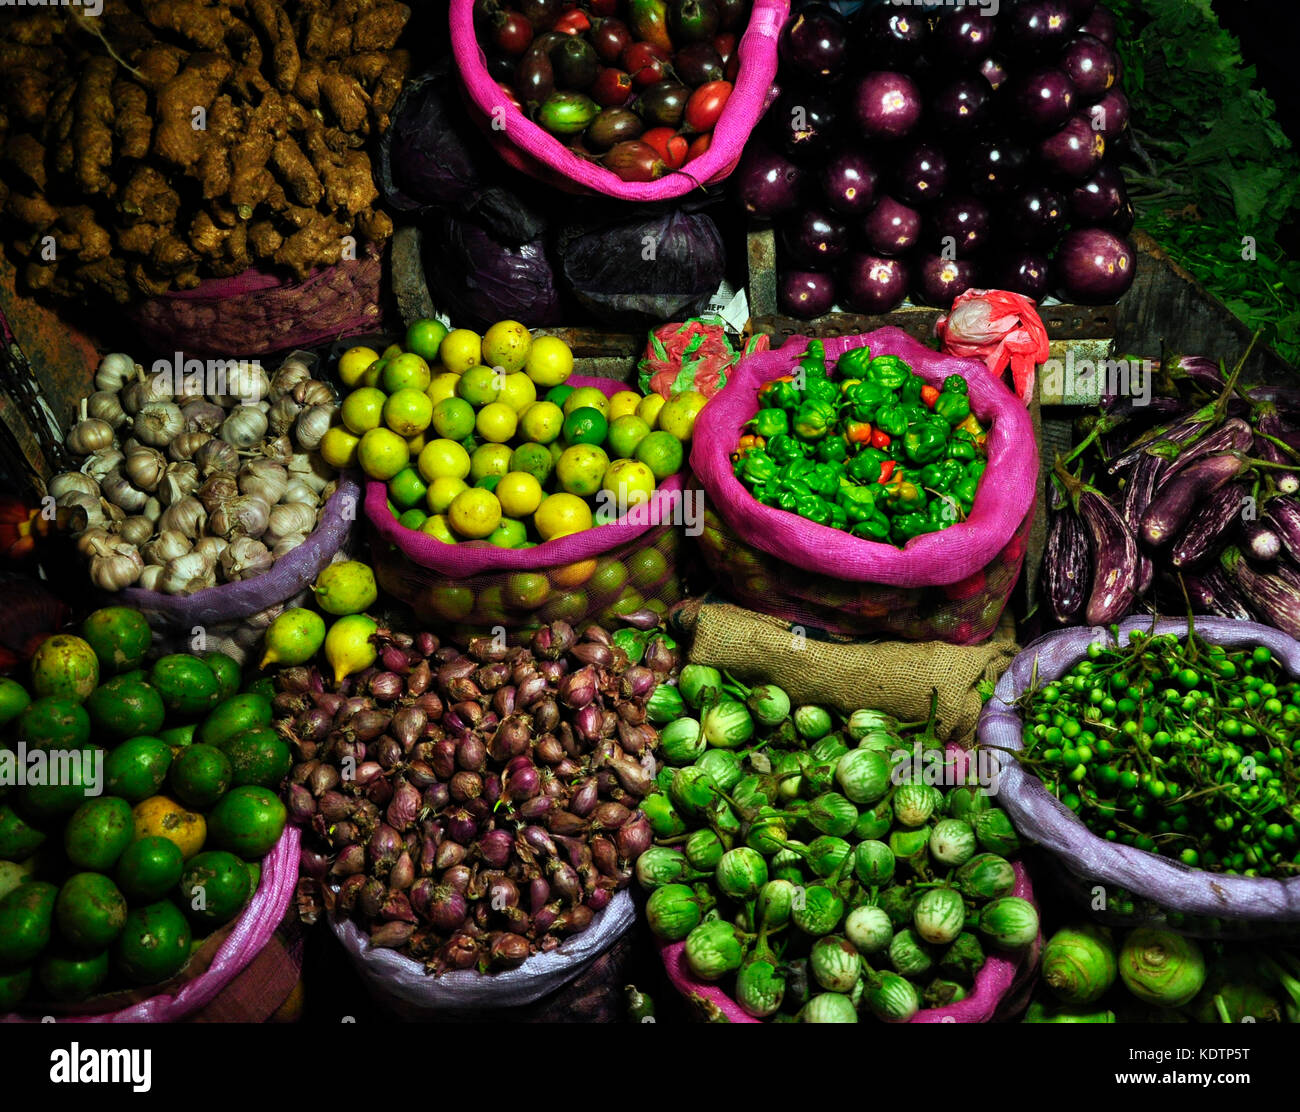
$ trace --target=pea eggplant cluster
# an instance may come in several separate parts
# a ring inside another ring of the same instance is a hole
[[[939,762],[947,759],[933,737],[934,711],[923,734],[906,736],[915,726],[865,708],[840,721],[820,705],[791,706],[788,694],[770,683],[748,689],[711,667],[694,664],[684,667],[676,690],[694,715],[681,712],[660,731],[664,768],[642,806],[656,839],[636,864],[637,881],[649,894],[646,911],[651,931],[666,942],[684,941],[685,964],[699,981],[725,982],[738,1004],[749,1016],[777,1021],[856,1022],[860,1016],[905,1023],[921,1009],[965,1000],[985,960],[985,949],[1016,953],[1039,935],[1035,906],[1013,894],[1018,838],[1009,820],[976,782],[942,790],[914,772],[914,756],[928,747]],[[675,711],[661,687],[650,714]]]
[[[759,410],[747,426],[732,457],[734,474],[760,503],[795,513],[815,523],[841,529],[856,537],[902,546],[916,536],[939,531],[967,518],[986,467],[985,432],[971,411],[966,380],[959,375],[948,376],[939,388],[929,384],[896,355],[874,356],[866,346],[845,352],[836,361],[834,381],[828,375],[823,342],[813,339],[794,372],[766,383],[758,392]]]

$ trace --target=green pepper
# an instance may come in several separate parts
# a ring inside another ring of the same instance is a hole
[[[825,499],[833,499],[839,490],[840,484],[841,470],[833,464],[816,464],[811,474],[807,481],[813,492]]]
[[[789,410],[797,406],[801,400],[801,392],[789,381],[773,381],[766,384],[759,392],[759,398],[762,404],[766,407]]]
[[[949,425],[954,427],[960,424],[968,418],[971,412],[969,401],[965,394],[946,391],[941,392],[934,405],[934,413],[943,418]]]
[[[968,385],[966,380],[962,376],[954,374],[946,377],[942,384],[941,393],[954,393],[964,396],[968,396]]]
[[[769,440],[766,449],[769,455],[779,464],[787,464],[793,460],[803,458],[804,450],[802,443],[792,436],[785,434],[777,434]]]
[[[966,464],[964,471],[964,476],[974,478],[977,480],[982,477],[987,467],[987,460],[983,458],[978,458]]]
[[[780,485],[782,489],[793,494],[798,498],[802,498],[810,496],[814,493],[808,483],[802,479],[794,478],[789,478],[782,481]]]
[[[767,407],[759,410],[750,423],[753,427],[756,435],[768,439],[788,432],[788,417],[784,410],[774,407]]]
[[[770,506],[777,506],[782,492],[776,483],[770,483],[754,488],[751,492],[756,500],[762,504]]]
[[[875,426],[892,438],[905,435],[908,425],[908,408],[896,401],[886,401],[878,410],[874,419]]]
[[[922,388],[925,384],[925,379],[912,373],[899,392],[900,399],[905,403],[914,405],[921,402]]]
[[[837,372],[843,379],[862,379],[866,376],[868,367],[872,359],[869,347],[855,348],[843,353],[837,361]]]
[[[958,482],[951,488],[951,493],[959,499],[967,509],[972,505],[977,491],[979,480],[973,477],[965,477]]]
[[[828,524],[831,519],[831,506],[823,499],[815,495],[810,495],[800,500],[795,511],[801,516],[817,524]]]
[[[781,509],[790,512],[795,512],[801,496],[787,489],[779,489],[776,495],[776,506]]]
[[[896,510],[918,509],[924,505],[926,497],[923,491],[915,484],[907,480],[896,483],[891,483],[887,488],[886,500],[888,505]]]
[[[802,402],[796,413],[793,428],[795,434],[806,440],[815,440],[825,436],[833,426],[836,416],[834,407],[826,402],[814,399]]]
[[[937,465],[940,473],[939,483],[933,484],[934,489],[942,491],[948,491],[966,475],[966,470],[959,460],[945,460]]]
[[[926,464],[919,472],[919,481],[924,488],[931,489],[938,489],[943,482],[943,475],[938,464]]]
[[[848,457],[848,446],[842,436],[828,436],[818,443],[815,455],[820,460],[827,463],[844,463]]]
[[[806,480],[816,465],[810,460],[800,457],[789,462],[782,466],[778,474],[779,479],[784,485],[797,480]]]
[[[817,376],[810,376],[806,381],[805,392],[806,398],[833,406],[840,400],[840,390],[837,384],[823,377]]]
[[[932,530],[942,530],[955,523],[958,518],[958,507],[951,496],[934,498],[928,505],[926,515],[931,525]]]
[[[909,460],[917,464],[926,464],[943,458],[947,445],[946,436],[932,424],[911,427],[904,436],[904,452]]]
[[[852,535],[865,539],[876,540],[883,540],[888,536],[890,529],[889,519],[877,512],[869,517],[853,525],[849,530]]]
[[[844,508],[848,521],[855,523],[863,522],[877,516],[876,503],[876,490],[870,487],[849,485],[841,487],[838,496],[839,504]]]
[[[745,481],[752,484],[765,483],[775,478],[778,472],[778,464],[762,449],[755,449],[746,454],[743,461],[742,472]]]
[[[865,381],[850,386],[845,393],[845,400],[852,407],[854,418],[860,421],[874,421],[878,411],[886,401],[893,401],[889,392],[875,382]]]
[[[910,368],[897,356],[886,355],[873,358],[867,366],[865,377],[890,390],[897,390],[906,384],[911,373]]]
[[[881,477],[883,465],[887,458],[886,454],[876,449],[867,448],[862,450],[849,462],[847,470],[850,477],[860,483],[869,484],[877,483]]]
[[[946,451],[947,457],[952,460],[959,461],[972,461],[977,459],[978,452],[974,444],[967,439],[962,439],[961,434],[957,433],[949,440]]]
[[[923,513],[914,512],[897,515],[893,518],[891,532],[894,537],[901,540],[907,540],[934,530],[927,515]]]

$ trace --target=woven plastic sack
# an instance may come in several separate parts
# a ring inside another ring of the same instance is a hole
[[[300,846],[300,831],[290,824],[262,863],[259,885],[245,909],[222,940],[205,971],[187,979],[184,973],[162,990],[147,997],[124,1005],[121,1000],[139,993],[117,993],[98,998],[106,1009],[92,1014],[65,1014],[61,1011],[50,1011],[60,1023],[177,1022],[208,1005],[257,957],[284,919],[296,889]],[[11,1014],[0,1017],[4,1023],[40,1020],[41,1016]]]
[[[423,964],[390,949],[371,949],[364,934],[350,920],[330,918],[330,925],[371,995],[406,1019],[430,1018],[439,1014],[507,1009],[529,1004],[565,986],[610,948],[635,924],[635,907],[627,890],[617,892],[607,907],[597,914],[588,929],[566,940],[550,952],[534,954],[516,969],[485,975],[471,970],[453,971],[437,976],[427,973]]]
[[[305,598],[305,591],[325,567],[348,551],[361,497],[361,487],[352,477],[341,475],[335,492],[324,505],[317,527],[302,544],[279,559],[261,577],[210,587],[185,597],[131,587],[112,596],[114,602],[137,609],[146,616],[154,633],[154,647],[163,652],[194,652],[196,631],[201,628],[205,649],[226,652],[242,664],[261,639],[262,632],[279,612]]]
[[[735,87],[716,124],[709,150],[680,169],[651,182],[625,182],[612,172],[574,153],[562,142],[531,121],[514,105],[509,94],[487,73],[485,56],[476,38],[473,17],[474,0],[450,0],[451,41],[458,70],[476,116],[501,157],[511,165],[560,188],[575,192],[589,191],[629,201],[661,201],[681,196],[702,186],[722,181],[734,170],[749,135],[775,95],[778,37],[790,10],[789,0],[755,0],[749,22],[737,46],[739,66]]]
[[[1300,876],[1285,880],[1224,875],[1185,866],[1179,861],[1102,839],[1090,832],[1080,819],[1048,792],[1036,776],[1021,769],[1015,760],[1006,760],[1000,770],[998,804],[1006,810],[1022,837],[1037,844],[1067,868],[1074,892],[1094,911],[1094,886],[1100,886],[1112,901],[1123,891],[1139,900],[1138,921],[1163,921],[1187,933],[1232,936],[1261,935],[1300,922]],[[1049,634],[1030,644],[1016,657],[982,714],[978,732],[980,745],[1022,749],[1022,721],[1012,706],[1036,673],[1040,683],[1058,678],[1084,657],[1091,642],[1115,644],[1109,632],[1101,628],[1073,628]],[[1207,617],[1194,617],[1196,633],[1208,642],[1231,648],[1265,645],[1292,675],[1300,675],[1300,642],[1265,625]],[[1130,630],[1152,631],[1150,618],[1129,618],[1120,625],[1120,642],[1126,644]],[[1153,631],[1186,636],[1186,620],[1160,620]]]
[[[974,981],[974,991],[964,1000],[944,1007],[920,1010],[909,1023],[983,1023],[1008,1017],[1010,1002],[1027,979],[1033,976],[1041,946],[1041,937],[1022,954],[1012,957],[990,953]],[[720,986],[694,979],[685,959],[685,942],[660,943],[660,955],[670,980],[677,991],[700,1007],[708,1016],[736,1023],[759,1023],[763,1021],[750,1016]],[[1013,864],[1016,877],[1014,895],[1033,902],[1033,889],[1027,871],[1019,861]]]
[[[411,606],[419,623],[451,626],[454,634],[481,632],[499,626],[507,630],[527,629],[560,618],[579,628],[594,621],[617,626],[617,614],[648,606],[663,613],[683,595],[677,572],[681,533],[673,527],[687,508],[682,476],[676,475],[661,483],[647,504],[634,508],[624,519],[526,549],[504,549],[482,542],[451,545],[399,524],[389,511],[386,485],[378,480],[367,483],[365,511],[373,530],[372,563],[378,584],[390,595]],[[615,380],[574,376],[567,381],[576,387],[597,387],[610,396],[627,386]]]
[[[707,496],[702,552],[727,593],[743,605],[794,622],[852,636],[880,634],[908,640],[940,640],[963,645],[984,640],[994,631],[1018,576],[1033,515],[1038,473],[1038,454],[1029,415],[1011,391],[976,362],[934,352],[895,327],[887,327],[859,336],[824,340],[828,368],[846,351],[868,345],[874,355],[896,355],[936,388],[950,374],[967,379],[972,411],[987,431],[988,468],[968,519],[942,531],[913,538],[903,547],[861,539],[756,501],[733,473],[731,459],[743,425],[756,413],[759,386],[792,370],[808,346],[807,337],[791,337],[780,349],[748,356],[734,369],[724,390],[698,415],[690,463]]]

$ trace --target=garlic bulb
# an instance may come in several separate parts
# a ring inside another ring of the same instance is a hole
[[[298,384],[312,378],[311,370],[306,361],[296,356],[290,356],[280,366],[270,378],[270,398],[274,402],[291,393]]]
[[[308,534],[315,526],[316,512],[314,507],[299,503],[283,503],[272,507],[269,515],[267,533],[273,541],[281,539],[288,535],[296,533]]]
[[[293,533],[281,537],[274,545],[271,551],[273,558],[277,560],[295,549],[305,542],[306,538],[305,534],[299,533]]]
[[[292,478],[281,497],[280,503],[299,503],[313,507],[317,506],[320,500],[317,492],[299,478]]]
[[[75,547],[80,554],[87,557],[93,555],[97,543],[107,544],[115,540],[114,535],[108,529],[101,526],[94,526],[86,529],[76,538]]]
[[[194,551],[201,553],[215,564],[230,543],[226,538],[215,536],[203,536],[193,546]]]
[[[98,481],[114,471],[121,469],[125,462],[125,454],[115,448],[109,448],[93,453],[81,465],[80,471],[90,477]]]
[[[116,526],[116,535],[123,540],[138,547],[145,545],[154,534],[154,523],[142,515],[128,517]]]
[[[294,401],[305,407],[320,405],[332,406],[335,400],[334,392],[326,383],[313,379],[308,379],[298,384],[293,390],[291,395]]]
[[[133,431],[136,437],[145,444],[155,447],[165,447],[177,436],[185,430],[185,422],[179,407],[172,402],[164,401],[153,401],[142,407],[135,416],[133,424]]]
[[[145,507],[140,511],[140,515],[150,522],[156,525],[160,518],[163,511],[163,507],[157,497],[150,496],[147,501]]]
[[[163,505],[170,505],[195,491],[199,485],[199,474],[197,466],[191,462],[179,462],[168,465],[165,475],[159,487],[158,496]]]
[[[144,407],[155,402],[171,402],[174,396],[169,373],[143,375],[127,385],[120,395],[121,406],[126,413],[137,416]]]
[[[190,432],[202,432],[216,435],[227,415],[224,409],[201,397],[187,402],[180,409],[185,422],[185,431]]]
[[[168,456],[175,462],[190,461],[198,450],[213,438],[211,433],[200,431],[188,431],[183,433],[171,442],[168,448]]]
[[[211,514],[208,520],[208,527],[211,532],[232,540],[237,536],[260,537],[266,530],[269,518],[269,508],[266,502],[254,496],[245,495],[222,502]]]
[[[216,585],[214,564],[203,555],[192,551],[184,555],[176,558],[163,565],[163,573],[159,581],[159,589],[169,594],[178,595],[186,595]]]
[[[135,374],[136,365],[130,356],[122,353],[108,353],[103,356],[96,373],[95,384],[97,390],[115,392],[119,391]]]
[[[98,541],[93,544],[90,565],[90,577],[97,587],[106,591],[118,591],[130,586],[138,580],[144,566],[139,550],[135,546],[120,540]]]
[[[315,451],[330,426],[333,415],[333,406],[314,405],[304,409],[299,415],[294,426],[294,438],[298,446],[305,451]]]
[[[269,459],[249,461],[239,472],[237,477],[239,490],[243,493],[255,496],[271,506],[279,502],[288,484],[288,470],[281,464]]]
[[[115,439],[113,428],[106,420],[88,417],[88,400],[83,399],[81,407],[81,419],[66,436],[65,445],[73,454],[83,456],[112,447]]]
[[[222,424],[220,435],[221,439],[239,449],[248,449],[259,443],[266,435],[268,424],[267,417],[254,406],[240,406],[233,411]]]
[[[142,548],[142,555],[149,564],[164,565],[171,560],[184,555],[195,547],[188,536],[176,530],[164,529]]]
[[[237,450],[223,439],[214,438],[201,446],[194,454],[193,461],[198,466],[200,475],[206,478],[218,473],[227,473],[233,476],[239,468],[240,460]]]
[[[207,512],[197,498],[191,495],[169,505],[162,513],[158,520],[159,530],[174,529],[191,538],[196,538],[201,534],[208,519]]]
[[[108,525],[108,519],[104,508],[106,503],[100,498],[91,496],[83,492],[77,491],[71,491],[56,499],[56,505],[65,508],[83,510],[86,516],[86,523],[79,528],[86,529],[94,527],[104,528]]]
[[[115,429],[130,423],[130,419],[123,409],[116,393],[109,391],[99,391],[89,396],[87,410],[89,417],[105,421]]]
[[[283,602],[278,602],[243,619],[241,625],[259,632],[264,631],[284,610],[287,604]],[[306,602],[306,598],[298,598],[291,601],[294,606],[303,606]]]
[[[150,591],[158,591],[164,571],[163,567],[159,565],[146,565],[135,585],[138,588]]]
[[[105,478],[101,484],[103,495],[108,502],[132,514],[136,514],[144,508],[148,495],[134,486],[126,477],[119,473],[113,473]]]
[[[125,511],[115,503],[101,497],[100,502],[101,509],[110,524],[123,522],[128,515]]]
[[[294,447],[290,439],[286,434],[267,441],[262,445],[261,452],[267,459],[285,466],[293,455]]]
[[[334,470],[314,451],[295,454],[288,464],[291,480],[298,479],[318,493],[326,486],[333,476]]]
[[[268,413],[268,425],[272,434],[279,436],[289,432],[303,407],[289,396],[285,395],[278,398],[272,405]]]
[[[222,505],[238,496],[239,490],[235,477],[225,473],[218,473],[209,477],[195,490],[195,495],[208,513],[213,513]]]
[[[220,557],[220,565],[226,581],[240,581],[253,578],[266,572],[272,567],[274,561],[269,550],[262,541],[246,537],[239,537],[234,539]]]
[[[319,496],[322,503],[327,502],[337,491],[339,483],[337,479],[331,479],[320,492]]]
[[[97,500],[100,496],[100,487],[94,478],[80,472],[63,472],[54,476],[50,481],[47,488],[48,494],[58,500],[64,495],[70,493],[83,493]]]
[[[151,492],[156,490],[167,469],[167,461],[163,454],[155,448],[142,446],[127,453],[122,471],[133,485],[142,491]]]
[[[242,405],[253,405],[265,398],[270,389],[269,377],[258,361],[242,361],[225,366],[224,389],[208,393],[210,400],[229,409]]]

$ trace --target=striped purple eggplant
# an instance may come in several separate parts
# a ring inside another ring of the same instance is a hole
[[[1088,625],[1108,625],[1129,613],[1136,595],[1138,571],[1138,551],[1134,536],[1117,509],[1098,493],[1086,488],[1079,496],[1079,514],[1088,534],[1092,558],[1093,580],[1084,616]]]
[[[1226,421],[1223,425],[1183,448],[1170,459],[1169,467],[1162,477],[1166,480],[1201,459],[1226,452],[1247,452],[1251,450],[1255,440],[1255,436],[1250,426],[1243,420],[1234,418]]]
[[[1197,613],[1206,613],[1233,620],[1254,621],[1254,615],[1231,582],[1225,576],[1220,566],[1212,565],[1200,571],[1180,576],[1193,611]],[[1178,597],[1181,592],[1177,582],[1170,580],[1167,586],[1170,597]]]
[[[1109,469],[1110,474],[1116,475],[1135,462],[1139,456],[1151,447],[1162,447],[1167,444],[1175,446],[1185,444],[1205,432],[1207,426],[1218,421],[1219,415],[1215,405],[1201,407],[1172,422],[1152,430],[1138,440],[1111,462]]]
[[[1295,456],[1281,447],[1279,441],[1285,443],[1286,434],[1295,432],[1281,418],[1276,406],[1270,403],[1264,403],[1257,407],[1258,418],[1253,450],[1256,457],[1274,464],[1289,466],[1294,469],[1288,471],[1270,470],[1270,475],[1278,491],[1284,494],[1295,494],[1300,491],[1300,464]]]
[[[1142,516],[1140,531],[1142,542],[1152,548],[1160,548],[1172,542],[1201,503],[1216,491],[1239,476],[1249,465],[1236,455],[1224,454],[1205,457],[1192,464],[1164,483],[1157,495]]]
[[[1142,515],[1153,498],[1157,483],[1167,470],[1169,465],[1158,457],[1143,452],[1132,466],[1124,490],[1121,513],[1131,532],[1137,537]],[[1144,595],[1149,590],[1155,573],[1154,563],[1146,553],[1139,548],[1139,557],[1137,579],[1137,594]]]
[[[1279,534],[1263,521],[1254,521],[1246,524],[1242,531],[1242,544],[1245,551],[1251,559],[1264,563],[1270,563],[1278,559],[1281,552],[1281,540]]]
[[[1209,357],[1180,355],[1166,359],[1164,366],[1174,379],[1185,379],[1204,390],[1217,396],[1222,390],[1225,384],[1217,362]]]
[[[1169,562],[1176,570],[1194,566],[1216,553],[1233,528],[1242,521],[1243,507],[1250,496],[1245,487],[1235,483],[1226,485],[1213,493],[1208,500],[1196,508],[1170,552]]]
[[[1292,497],[1275,497],[1266,503],[1262,520],[1278,534],[1283,547],[1289,551],[1293,558],[1300,558],[1300,499]]]
[[[1088,534],[1079,518],[1070,510],[1061,507],[1055,514],[1047,540],[1043,560],[1042,583],[1053,616],[1058,624],[1067,625],[1074,622],[1083,608],[1091,584],[1091,569]]]
[[[1238,590],[1249,607],[1261,621],[1271,625],[1293,637],[1300,637],[1300,577],[1262,573],[1253,568],[1240,549],[1230,545],[1221,555],[1221,564],[1229,580]]]

